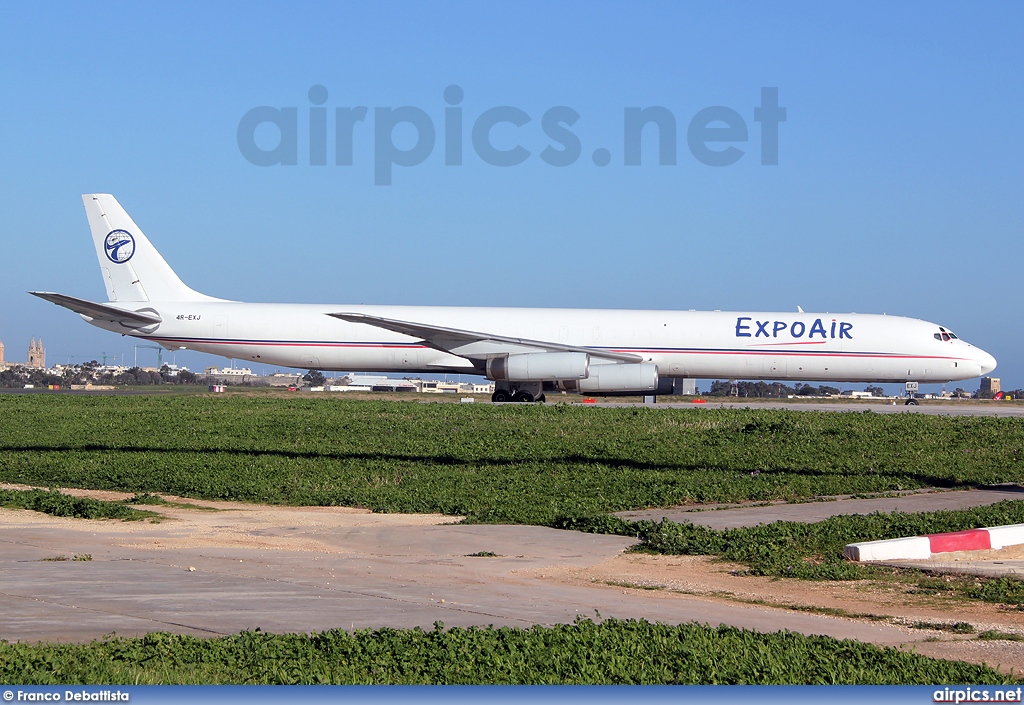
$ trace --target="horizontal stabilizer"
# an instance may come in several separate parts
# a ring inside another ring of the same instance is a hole
[[[61,294],[49,292],[27,292],[33,295],[95,320],[107,321],[120,324],[130,328],[138,328],[161,323],[162,319],[155,315],[150,313],[127,310],[110,305],[92,302]]]
[[[471,359],[484,359],[498,355],[543,352],[586,352],[593,357],[628,363],[642,362],[643,358],[638,355],[570,345],[496,335],[391,319],[356,313],[339,312],[326,315],[350,322],[370,325],[420,339],[433,348]]]

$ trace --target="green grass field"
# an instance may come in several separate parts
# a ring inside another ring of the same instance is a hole
[[[82,487],[273,503],[364,506],[380,512],[440,512],[485,522],[538,523],[628,509],[694,503],[805,498],[824,495],[871,493],[927,487],[970,487],[1024,478],[1024,419],[726,409],[589,408],[580,406],[503,406],[360,401],[331,398],[276,398],[264,396],[120,396],[0,395],[0,481],[45,486]]]
[[[815,578],[855,577],[837,556],[848,536],[938,530],[984,520],[1019,519],[1021,502],[951,516],[895,515],[830,520],[817,525],[776,524],[720,533],[666,522],[629,524],[606,514],[620,510],[691,503],[810,498],[823,495],[875,493],[924,487],[965,488],[1021,480],[1024,419],[733,409],[590,408],[579,406],[491,406],[255,395],[191,395],[118,396],[0,395],[0,482],[132,491],[140,503],[160,503],[150,493],[274,503],[365,506],[378,511],[440,512],[478,522],[527,523],[640,535],[645,550],[719,555],[746,563],[754,573]],[[524,630],[498,629],[335,631],[310,636],[249,632],[214,640],[155,633],[140,639],[114,638],[86,645],[0,644],[0,681],[26,683],[1001,683],[1009,678],[987,668],[821,637],[612,621],[596,625],[584,619],[572,625]],[[123,510],[77,503],[49,491],[5,494],[6,503],[76,516]],[[986,594],[964,596],[1020,604],[1019,585],[985,581]],[[755,549],[766,542],[783,550],[771,560]]]
[[[245,632],[229,637],[203,639],[155,632],[139,639],[113,638],[88,644],[0,644],[0,682],[26,684],[630,684],[942,684],[965,683],[1010,684],[1021,682],[985,666],[929,658],[897,650],[819,636],[808,637],[790,632],[765,634],[726,627],[712,628],[689,624],[673,626],[634,620],[595,622],[579,618],[574,624],[524,629],[468,628],[421,630],[331,631],[310,635]]]

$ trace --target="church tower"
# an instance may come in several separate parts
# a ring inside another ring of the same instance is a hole
[[[45,369],[45,351],[41,339],[37,342],[33,337],[28,352],[28,358],[26,366],[32,368]]]
[[[4,363],[5,359],[4,358],[4,346],[1,340],[0,342],[0,364]]]

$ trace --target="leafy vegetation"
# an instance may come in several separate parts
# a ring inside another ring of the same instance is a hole
[[[164,395],[127,396],[2,395],[0,405],[0,480],[42,486],[73,486],[218,499],[297,504],[363,506],[379,511],[432,512],[466,516],[476,522],[548,524],[561,517],[586,517],[619,510],[692,503],[790,499],[834,494],[873,493],[927,487],[969,487],[1021,479],[1024,450],[1024,420],[1013,418],[791,412],[782,410],[601,408],[577,406],[426,404],[301,397]]]
[[[220,638],[206,639],[155,632],[140,638],[110,638],[84,645],[0,643],[0,682],[27,684],[229,684],[738,684],[879,684],[1018,683],[1012,677],[981,665],[931,659],[912,653],[820,636],[809,637],[789,632],[765,634],[723,626],[712,628],[689,624],[674,626],[634,620],[597,623],[581,618],[576,623],[551,627],[446,629],[438,622],[433,630],[328,631],[312,635],[268,634],[257,630]]]
[[[124,504],[135,505],[166,505],[170,503],[161,496],[145,492],[147,493],[136,493],[130,498],[124,500]]]
[[[977,638],[981,640],[994,640],[1017,641],[1024,641],[1024,635],[1004,632],[997,630],[988,630],[978,634]]]
[[[909,626],[916,629],[946,631],[961,634],[972,634],[976,631],[973,625],[967,622],[946,623],[918,621],[913,623]]]
[[[792,387],[781,382],[747,381],[737,381],[735,390],[740,398],[785,398],[791,396],[839,396],[841,390],[835,386],[821,385],[815,387],[808,384],[795,383]],[[706,396],[713,397],[724,397],[731,396],[733,392],[733,385],[730,381],[718,380],[713,380]],[[869,387],[864,390],[870,392],[878,391],[877,396],[885,397],[884,390],[878,387]]]
[[[134,509],[126,506],[122,503],[105,501],[73,496],[54,490],[14,490],[0,489],[0,506],[8,508],[16,508],[32,510],[56,516],[92,519],[117,519],[129,521],[148,519],[158,519],[159,515],[152,512]],[[75,558],[75,560],[91,560],[91,558]]]
[[[919,578],[917,582],[917,592],[925,594],[945,594],[962,595],[968,598],[1007,605],[1015,605],[1019,609],[1024,609],[1024,581],[1017,577],[1005,576],[998,578],[981,578],[973,576],[965,576],[953,577],[947,576],[949,579],[930,577]]]

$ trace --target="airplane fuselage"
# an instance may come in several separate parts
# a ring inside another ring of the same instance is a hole
[[[639,355],[657,365],[660,377],[869,382],[893,381],[944,382],[968,379],[987,373],[996,364],[989,354],[944,332],[938,325],[917,319],[888,315],[634,310],[277,304],[228,302],[149,302],[130,306],[136,310],[156,313],[163,322],[146,328],[127,330],[115,323],[87,320],[102,328],[152,340],[170,349],[191,349],[235,359],[288,367],[339,371],[430,372],[480,372],[469,359],[424,345],[422,340],[368,325],[339,320],[327,314],[342,311],[402,320],[429,321],[435,325]]]

